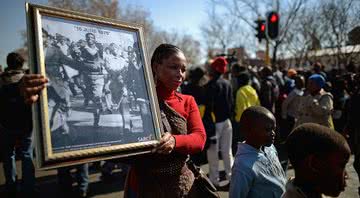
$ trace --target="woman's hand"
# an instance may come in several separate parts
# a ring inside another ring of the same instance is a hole
[[[173,150],[175,147],[175,138],[168,132],[166,132],[160,140],[160,142],[157,146],[157,147],[152,150],[153,153],[166,154],[170,154]]]
[[[23,77],[20,84],[20,92],[24,97],[25,103],[29,104],[33,104],[34,103],[38,100],[40,91],[42,91],[46,86],[46,84],[48,81],[49,80],[42,75],[38,74],[27,74],[23,76]]]

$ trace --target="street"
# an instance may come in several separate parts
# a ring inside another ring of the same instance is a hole
[[[120,172],[122,171],[115,170],[115,178],[113,182],[104,182],[100,179],[101,173],[98,171],[90,170],[90,176],[89,197],[96,198],[118,198],[123,197],[123,192],[125,176]],[[43,198],[60,194],[57,188],[56,177],[56,170],[51,170],[49,171],[36,171],[37,183],[38,190],[40,191],[40,197]],[[359,186],[358,178],[354,169],[352,165],[354,159],[352,155],[349,163],[347,165],[347,170],[349,177],[347,181],[347,186],[345,190],[339,197],[342,198],[353,198],[358,197],[357,190]],[[0,169],[0,197],[3,198],[4,196],[4,186],[5,180],[2,166],[1,162]],[[222,198],[228,197],[228,191],[219,191]],[[19,173],[19,180],[21,177],[21,168],[20,163],[21,162],[17,161],[17,165]],[[290,177],[294,175],[293,169],[287,172],[287,176]],[[201,167],[206,173],[208,170],[208,165],[206,164]],[[222,163],[220,163],[220,168],[222,171]]]

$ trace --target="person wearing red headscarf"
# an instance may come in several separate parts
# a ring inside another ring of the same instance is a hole
[[[224,57],[218,57],[212,62],[208,68],[209,72],[209,77],[210,81],[207,86],[207,94],[208,100],[206,106],[212,113],[215,124],[215,135],[209,138],[210,145],[207,151],[207,156],[209,164],[209,179],[213,182],[215,186],[219,186],[219,173],[218,169],[219,163],[218,152],[220,149],[223,158],[226,175],[226,178],[229,182],[231,178],[231,169],[233,164],[232,145],[232,125],[230,119],[233,109],[233,93],[232,88],[230,82],[223,78],[222,75],[226,72],[228,63]]]

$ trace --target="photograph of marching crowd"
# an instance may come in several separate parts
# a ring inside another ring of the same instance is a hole
[[[142,141],[138,138],[154,139],[151,129],[153,129],[148,96],[146,90],[144,71],[144,63],[135,32],[107,28],[103,29],[97,26],[45,16],[42,19],[42,33],[46,75],[50,80],[47,92],[49,123],[51,131],[52,146],[53,152],[60,152],[137,142]]]

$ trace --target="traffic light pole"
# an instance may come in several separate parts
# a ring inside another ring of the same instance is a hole
[[[269,41],[270,40],[266,39],[266,45],[265,58],[265,62],[266,66],[270,66],[270,62],[269,49]]]

